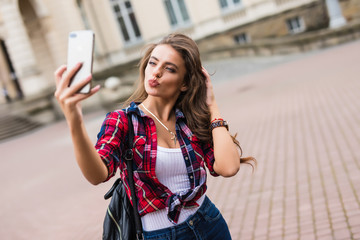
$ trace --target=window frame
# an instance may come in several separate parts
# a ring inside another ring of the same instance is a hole
[[[163,2],[167,13],[170,25],[173,28],[186,27],[190,25],[191,25],[191,20],[186,4],[184,0],[164,0]],[[175,17],[175,21],[173,24],[173,20],[170,12],[168,7],[169,5],[170,6],[174,17]],[[181,8],[179,1],[182,1],[186,16],[184,16],[184,14]]]
[[[223,13],[224,12],[230,12],[237,9],[241,8],[243,4],[242,5],[242,0],[218,0],[218,2]],[[224,7],[222,3],[226,3],[226,7],[225,4]],[[234,2],[237,1],[239,2]]]
[[[118,26],[118,29],[125,45],[132,45],[138,43],[142,41],[142,36],[138,22],[136,19],[136,15],[131,0],[109,0],[110,7],[114,15],[115,20]],[[120,24],[120,19],[122,19],[124,25]],[[126,4],[128,2],[130,3],[130,7],[127,7]],[[119,11],[114,10],[117,6],[119,9]],[[131,14],[134,18],[134,22],[132,21],[131,16]],[[126,34],[124,32],[123,26],[124,28],[125,26]],[[133,23],[135,23],[135,27],[134,25]]]
[[[294,34],[300,33],[305,31],[305,24],[303,18],[299,16],[294,16],[294,17],[286,19],[286,25],[289,33]],[[298,26],[295,26],[296,25]]]
[[[241,45],[245,44],[250,43],[251,39],[249,35],[245,32],[244,32],[237,34],[233,36],[233,38],[236,43],[237,44]]]

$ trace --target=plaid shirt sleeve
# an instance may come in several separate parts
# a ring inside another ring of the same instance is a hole
[[[212,145],[209,143],[205,143],[203,147],[204,151],[204,160],[209,171],[212,176],[219,176],[214,170],[214,168],[213,168],[215,160],[214,155],[214,151]]]
[[[108,177],[105,181],[109,180],[113,176],[114,176],[118,167],[120,163],[121,155],[121,149],[123,149],[124,138],[127,131],[127,124],[126,127],[123,120],[127,117],[124,112],[120,111],[116,111],[107,114],[105,120],[104,120],[99,133],[98,132],[97,141],[95,147],[100,156],[106,165],[108,169]]]

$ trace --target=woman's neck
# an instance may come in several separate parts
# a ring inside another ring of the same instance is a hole
[[[142,103],[145,107],[147,109],[161,120],[164,121],[170,121],[175,116],[175,112],[173,111],[174,105],[174,103],[162,101],[151,97],[147,97]]]

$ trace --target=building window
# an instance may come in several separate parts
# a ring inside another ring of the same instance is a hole
[[[88,20],[87,15],[85,11],[84,4],[83,6],[83,1],[81,0],[77,0],[77,4],[79,8],[82,20],[83,20],[84,25],[86,29],[91,29],[91,27]]]
[[[114,13],[120,28],[123,38],[126,43],[131,43],[139,41],[141,38],[141,34],[136,19],[135,14],[130,1],[122,0],[110,0],[112,7]]]
[[[225,10],[229,10],[239,7],[241,5],[241,1],[239,0],[219,0],[219,2],[221,9],[227,11]]]
[[[292,19],[287,19],[286,22],[288,29],[289,32],[293,34],[300,33],[298,32],[303,32],[305,29],[305,25],[303,19],[297,16],[298,17],[290,18]]]
[[[234,41],[238,44],[245,44],[250,42],[250,38],[246,33],[242,33],[234,36]]]
[[[182,26],[186,25],[190,23],[190,18],[188,14],[184,0],[165,0],[164,2],[169,18],[171,26],[175,27]]]

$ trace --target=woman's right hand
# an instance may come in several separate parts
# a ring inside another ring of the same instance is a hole
[[[54,73],[56,82],[56,90],[54,95],[59,103],[62,110],[69,125],[70,126],[77,126],[82,123],[82,112],[80,102],[85,99],[88,98],[100,90],[100,85],[95,86],[88,94],[82,94],[78,92],[81,88],[91,81],[93,75],[90,75],[86,78],[79,82],[69,87],[69,83],[72,78],[81,67],[81,63],[79,63],[71,69],[66,73],[64,72],[67,70],[67,66],[65,65],[60,66]]]

